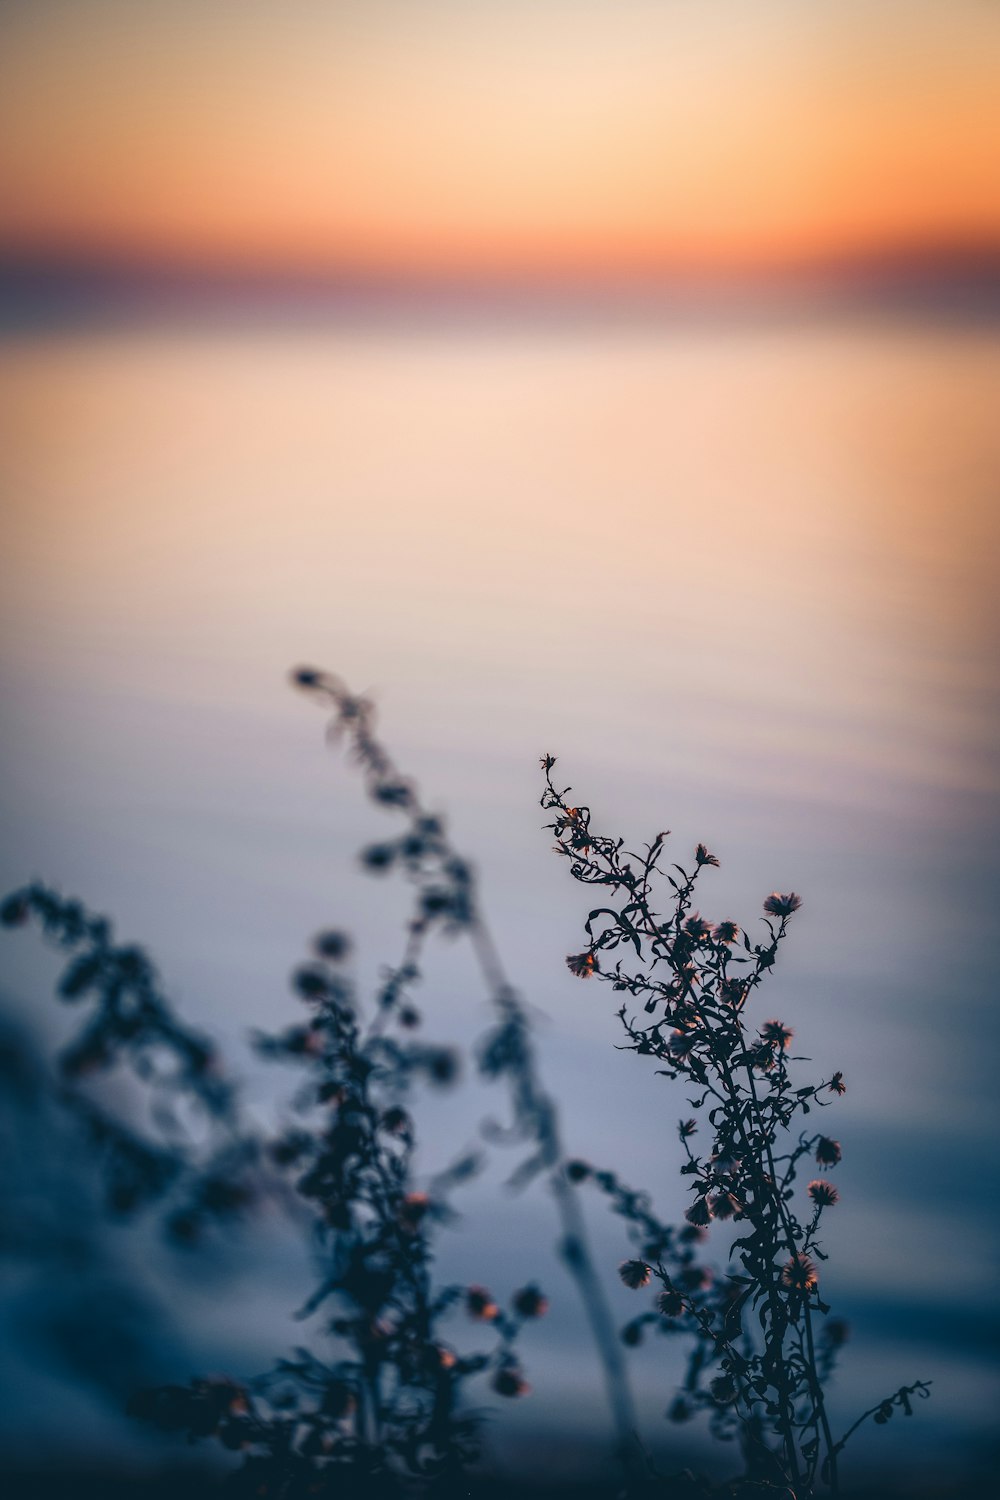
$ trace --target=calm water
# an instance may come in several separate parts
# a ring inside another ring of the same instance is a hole
[[[512,333],[137,331],[12,339],[0,347],[4,753],[2,872],[5,886],[38,873],[115,914],[121,931],[151,944],[185,1013],[231,1038],[290,1014],[285,978],[310,932],[334,919],[357,931],[365,973],[394,955],[378,943],[386,893],[354,874],[353,851],[382,828],[349,771],[323,750],[320,720],[283,685],[290,664],[316,661],[377,694],[397,757],[451,813],[462,843],[478,860],[495,926],[516,977],[540,1011],[546,1064],[574,1152],[623,1168],[669,1214],[680,1211],[673,1129],[683,1096],[620,1052],[607,992],[565,974],[587,898],[571,887],[539,828],[537,755],[549,749],[603,824],[637,840],[670,825],[679,854],[703,837],[722,858],[710,915],[751,922],[769,890],[795,888],[806,897],[767,1009],[790,1020],[819,1072],[843,1066],[850,1091],[825,1123],[845,1144],[826,1288],[857,1325],[837,1391],[845,1415],[915,1376],[935,1379],[935,1399],[912,1425],[862,1440],[859,1462],[907,1450],[929,1464],[946,1440],[982,1449],[996,1398],[995,1180],[991,1131],[996,1029],[990,933],[997,901],[997,589],[998,349],[983,337],[940,329],[860,326],[788,330]],[[542,1190],[501,1203],[494,1182],[478,1189],[443,1253],[445,1273],[506,1287],[536,1275],[554,1289],[548,1341],[525,1349],[539,1397],[502,1416],[508,1437],[601,1421],[579,1318],[549,1247],[555,1233]],[[238,1283],[256,1311],[203,1285],[178,1294],[164,1268],[156,1285],[184,1359],[253,1367],[302,1335],[285,1317],[300,1297],[296,1264],[277,1229]],[[55,1364],[40,1366],[26,1347],[15,1356],[21,1433],[46,1428],[44,1393],[57,1391],[94,1433],[119,1429]],[[426,999],[435,1029],[471,1036],[486,1023],[482,996],[462,956],[444,952]],[[52,971],[27,938],[4,941],[5,994],[16,1015],[51,1026],[44,992]],[[465,1088],[428,1112],[427,1164],[438,1162],[500,1104]],[[673,1372],[660,1350],[636,1357],[650,1441],[659,1440]],[[595,1235],[610,1266],[625,1252],[617,1228],[594,1216]],[[262,1110],[275,1083],[258,1080]]]

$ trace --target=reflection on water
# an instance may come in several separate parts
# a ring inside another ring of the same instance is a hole
[[[993,1213],[970,1152],[990,1097],[986,932],[996,896],[996,554],[1000,427],[988,400],[1000,360],[986,339],[941,329],[844,329],[522,334],[129,332],[10,340],[0,352],[0,478],[4,499],[5,882],[36,873],[78,890],[157,950],[182,1005],[231,1035],[274,1017],[301,937],[335,915],[373,945],[379,922],[349,860],[371,826],[348,777],[324,757],[316,724],[281,684],[289,664],[313,659],[378,692],[397,754],[452,811],[463,843],[478,859],[511,966],[546,1015],[547,1068],[564,1098],[568,1137],[582,1154],[623,1164],[670,1209],[678,1101],[620,1053],[603,994],[573,986],[561,958],[577,946],[580,904],[538,830],[536,756],[551,749],[600,819],[638,839],[668,823],[684,848],[703,835],[723,857],[716,915],[750,920],[765,892],[794,885],[807,899],[771,1004],[795,1020],[802,1051],[845,1068],[843,1202],[829,1236],[841,1301],[864,1308],[852,1397],[883,1381],[948,1372],[909,1440],[932,1446],[947,1430],[979,1435],[989,1407],[977,1342]],[[484,1020],[464,970],[441,960],[438,1023],[474,1031]],[[566,1316],[551,1356],[553,1381],[586,1420],[574,1322]],[[431,1147],[475,1134],[483,1105],[470,1097],[429,1122]],[[496,1266],[498,1229],[485,1205],[453,1252]],[[43,972],[18,948],[10,993],[34,1004]],[[525,1201],[519,1266],[537,1272],[529,1243],[546,1206]]]

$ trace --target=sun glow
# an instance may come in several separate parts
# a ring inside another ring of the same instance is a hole
[[[0,248],[288,269],[357,269],[416,274],[576,274],[726,270],[852,255],[899,245],[970,245],[1000,237],[1000,190],[990,161],[1000,110],[988,63],[1000,39],[1000,12],[974,3],[840,4],[687,7],[630,2],[608,9],[546,0],[526,15],[518,5],[476,6],[372,0],[366,4],[210,7],[156,1],[140,9],[111,0],[76,8],[40,0],[0,19]]]

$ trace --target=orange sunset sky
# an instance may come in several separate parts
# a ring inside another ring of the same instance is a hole
[[[989,0],[511,0],[7,0],[0,8],[0,253],[297,270],[364,269],[397,273],[573,273],[759,268],[902,248],[941,249],[1000,244],[1000,5]]]

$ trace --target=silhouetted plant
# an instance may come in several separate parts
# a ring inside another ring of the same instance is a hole
[[[305,1019],[255,1042],[258,1054],[302,1069],[294,1122],[269,1132],[250,1122],[216,1048],[176,1017],[143,950],[114,944],[111,924],[41,884],[15,891],[0,907],[7,928],[35,921],[67,958],[57,993],[81,1013],[81,1026],[62,1054],[58,1099],[81,1122],[104,1168],[108,1208],[120,1217],[155,1208],[173,1245],[194,1248],[217,1222],[246,1217],[265,1199],[284,1203],[307,1227],[319,1261],[319,1280],[299,1311],[324,1314],[329,1351],[297,1350],[254,1381],[215,1377],[135,1393],[133,1415],[194,1439],[212,1437],[241,1457],[236,1484],[260,1497],[465,1490],[478,1429],[465,1387],[480,1375],[499,1397],[517,1399],[529,1391],[517,1346],[523,1327],[544,1315],[548,1300],[534,1283],[514,1290],[504,1307],[477,1281],[438,1287],[432,1275],[434,1238],[457,1188],[480,1169],[482,1152],[467,1152],[427,1181],[416,1177],[414,1093],[452,1084],[462,1062],[456,1049],[423,1040],[416,994],[428,941],[439,933],[469,941],[493,1009],[493,1023],[474,1051],[479,1075],[509,1088],[512,1124],[486,1130],[487,1145],[519,1141],[526,1153],[509,1180],[518,1188],[541,1176],[549,1183],[559,1225],[558,1249],[577,1286],[590,1327],[629,1491],[652,1486],[672,1495],[715,1493],[708,1481],[687,1474],[662,1480],[640,1450],[623,1353],[652,1331],[693,1340],[684,1386],[669,1409],[676,1422],[706,1410],[714,1435],[743,1442],[744,1476],[723,1492],[811,1494],[822,1479],[837,1488],[837,1455],[862,1420],[884,1421],[928,1390],[920,1381],[871,1408],[838,1442],[830,1430],[822,1391],[847,1332],[818,1296],[819,1222],[838,1194],[823,1176],[808,1183],[808,1216],[795,1210],[794,1185],[807,1156],[828,1171],[840,1163],[840,1144],[822,1133],[788,1137],[800,1118],[844,1091],[842,1076],[794,1088],[788,1065],[789,1028],[774,1019],[750,1029],[747,1004],[772,967],[799,898],[774,894],[765,903],[766,940],[754,945],[732,921],[710,924],[691,910],[697,879],[718,860],[699,844],[692,870],[661,871],[663,834],[639,857],[592,830],[589,809],[571,806],[552,782],[553,759],[546,756],[544,806],[575,878],[606,893],[586,921],[587,946],[566,961],[575,976],[601,979],[643,1006],[646,1023],[620,1008],[628,1046],[694,1086],[693,1116],[679,1125],[693,1197],[680,1226],[660,1222],[647,1195],[563,1150],[555,1104],[541,1081],[525,1007],[511,984],[481,910],[474,871],[377,738],[373,706],[326,672],[300,668],[293,681],[329,714],[328,733],[359,765],[368,797],[400,819],[400,832],[363,850],[361,866],[375,875],[399,872],[413,893],[398,951],[367,1008],[350,973],[351,943],[339,929],[321,932],[291,981]],[[633,1252],[617,1272],[630,1290],[656,1289],[655,1302],[617,1331],[587,1241],[577,1190],[595,1187],[628,1226]],[[114,1068],[128,1071],[149,1096],[148,1120],[140,1126],[99,1102],[95,1085]],[[719,1276],[699,1259],[713,1219],[746,1227],[732,1247],[743,1270]],[[489,1342],[462,1351],[446,1337],[461,1311]],[[691,1145],[705,1111],[711,1148],[703,1157]],[[653,907],[660,878],[670,891],[665,916]],[[630,970],[616,950],[635,952]]]
[[[545,1315],[548,1300],[534,1284],[515,1290],[506,1310],[480,1285],[434,1287],[431,1272],[433,1234],[448,1217],[450,1192],[480,1169],[477,1155],[468,1153],[421,1187],[414,1181],[415,1124],[408,1097],[418,1081],[444,1088],[458,1076],[457,1050],[420,1040],[421,1017],[413,998],[426,943],[437,932],[469,938],[494,1008],[495,1022],[476,1050],[480,1075],[507,1084],[514,1114],[510,1127],[489,1131],[492,1142],[522,1142],[529,1150],[510,1180],[519,1187],[544,1174],[552,1186],[560,1227],[559,1249],[583,1296],[616,1421],[618,1450],[627,1460],[635,1428],[616,1331],[589,1250],[574,1183],[566,1173],[555,1106],[540,1081],[525,1011],[508,980],[478,906],[474,872],[451,846],[443,818],[429,813],[375,736],[373,707],[326,674],[302,669],[294,680],[331,712],[330,738],[346,741],[372,800],[402,818],[401,835],[363,850],[362,866],[373,873],[400,870],[412,886],[413,904],[397,959],[385,972],[367,1020],[347,970],[350,942],[340,931],[324,931],[293,978],[293,989],[309,1013],[305,1022],[255,1040],[260,1055],[300,1065],[306,1072],[295,1125],[269,1136],[250,1126],[210,1044],[179,1021],[161,992],[153,965],[141,949],[115,946],[110,924],[44,886],[33,884],[8,896],[0,911],[7,928],[38,920],[45,935],[69,956],[57,990],[62,1001],[86,1008],[79,1031],[62,1054],[60,1100],[83,1120],[105,1168],[109,1208],[124,1216],[156,1204],[173,1243],[193,1247],[217,1219],[242,1215],[267,1195],[304,1207],[321,1260],[321,1280],[300,1311],[304,1317],[334,1302],[327,1329],[338,1352],[324,1361],[304,1348],[253,1383],[217,1378],[136,1393],[132,1414],[192,1438],[213,1437],[244,1456],[240,1476],[252,1494],[289,1496],[345,1489],[453,1488],[476,1453],[476,1423],[461,1395],[468,1378],[485,1374],[497,1396],[516,1399],[529,1391],[515,1344],[523,1325]],[[148,1128],[107,1112],[93,1096],[96,1077],[118,1067],[129,1069],[151,1094]],[[459,1308],[490,1337],[490,1347],[462,1353],[447,1344],[441,1326]],[[190,1131],[182,1116],[197,1107],[208,1129]]]
[[[455,1053],[390,1034],[391,1021],[410,1032],[401,982],[386,984],[375,1019],[364,1029],[343,964],[348,944],[339,933],[320,934],[310,963],[296,971],[293,986],[310,1013],[306,1023],[257,1040],[262,1054],[300,1063],[308,1070],[308,1087],[299,1094],[299,1124],[264,1140],[240,1117],[235,1090],[216,1077],[213,1050],[178,1021],[159,991],[152,966],[139,949],[114,947],[110,924],[37,884],[8,897],[1,914],[7,927],[39,919],[47,935],[71,954],[57,990],[65,1002],[90,1004],[90,1014],[62,1056],[60,1100],[83,1121],[104,1167],[109,1207],[124,1215],[157,1203],[169,1237],[179,1245],[195,1245],[210,1221],[242,1212],[286,1178],[298,1202],[307,1203],[324,1270],[322,1280],[301,1310],[305,1316],[332,1299],[339,1304],[327,1327],[342,1353],[326,1362],[304,1349],[250,1385],[217,1378],[135,1393],[133,1415],[196,1438],[212,1436],[245,1456],[241,1476],[251,1494],[307,1495],[335,1480],[371,1492],[405,1476],[445,1484],[475,1455],[475,1422],[460,1410],[459,1395],[466,1378],[486,1371],[497,1394],[516,1398],[528,1390],[515,1349],[521,1326],[545,1313],[547,1301],[534,1286],[517,1290],[507,1312],[480,1286],[433,1288],[430,1273],[432,1230],[448,1213],[449,1191],[478,1168],[466,1155],[420,1191],[412,1185],[413,1118],[401,1101],[419,1076],[444,1086],[455,1076]],[[85,1091],[85,1081],[116,1066],[130,1067],[151,1091],[151,1135],[101,1109]],[[457,1303],[490,1337],[490,1348],[461,1354],[447,1345],[438,1326]],[[200,1103],[212,1127],[200,1146],[177,1119],[181,1098]]]
[[[801,897],[774,892],[763,902],[765,936],[757,943],[732,920],[710,921],[693,909],[697,882],[720,860],[698,843],[690,866],[660,864],[669,833],[661,832],[638,854],[625,850],[624,841],[595,831],[588,806],[572,804],[552,779],[555,757],[544,756],[542,807],[554,815],[555,848],[576,880],[601,892],[585,923],[587,946],[565,960],[574,976],[608,982],[624,999],[617,1012],[627,1038],[624,1047],[661,1064],[658,1072],[693,1086],[692,1115],[677,1124],[692,1200],[684,1215],[688,1228],[678,1236],[655,1221],[646,1195],[623,1188],[614,1174],[576,1164],[576,1178],[593,1180],[630,1224],[639,1255],[620,1266],[621,1280],[635,1291],[657,1283],[655,1304],[622,1331],[626,1344],[638,1343],[644,1326],[683,1331],[695,1340],[683,1388],[669,1410],[675,1422],[706,1410],[715,1435],[742,1439],[748,1481],[799,1496],[814,1494],[818,1480],[838,1489],[838,1456],[849,1438],[867,1417],[884,1424],[897,1409],[912,1414],[912,1397],[929,1395],[928,1381],[903,1387],[868,1411],[837,1441],[832,1434],[823,1390],[848,1331],[820,1297],[821,1218],[839,1199],[838,1189],[821,1176],[807,1182],[803,1206],[795,1185],[808,1159],[829,1170],[841,1162],[841,1145],[823,1133],[798,1129],[800,1119],[845,1093],[843,1074],[797,1087],[788,1063],[792,1029],[778,1019],[749,1020],[751,1001],[774,967]],[[705,1238],[714,1219],[741,1227],[729,1250],[741,1268],[716,1279],[698,1267],[677,1267],[677,1240]],[[701,1123],[707,1126],[705,1152],[691,1147]]]
[[[102,1164],[108,1209],[123,1216],[155,1203],[167,1203],[166,1231],[179,1242],[193,1243],[210,1220],[233,1216],[251,1203],[255,1192],[250,1176],[256,1157],[255,1143],[240,1120],[237,1090],[224,1074],[218,1052],[208,1040],[179,1021],[161,990],[154,965],[140,947],[115,945],[111,923],[36,882],[9,895],[0,907],[0,923],[9,929],[37,921],[45,937],[68,956],[56,990],[61,1001],[83,1013],[78,1030],[60,1054],[58,1101],[76,1116]],[[86,1085],[116,1066],[130,1072],[148,1093],[150,1122],[156,1133],[143,1132],[100,1106]],[[199,1143],[178,1113],[186,1103],[196,1105],[208,1127]]]

